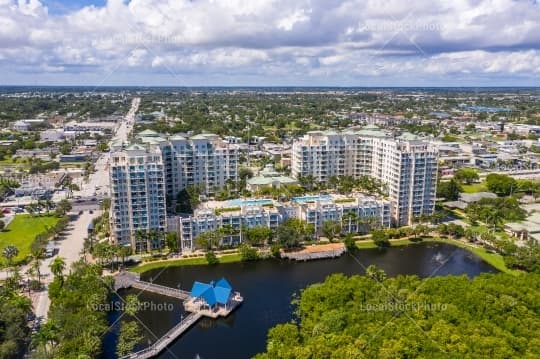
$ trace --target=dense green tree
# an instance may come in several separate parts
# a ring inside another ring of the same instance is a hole
[[[15,291],[5,286],[0,288],[0,358],[17,358],[20,354],[26,339],[29,334],[29,328],[26,321],[26,316],[32,312],[32,308],[30,300],[20,295]]]
[[[298,322],[277,325],[269,331],[266,352],[255,357],[256,359],[277,358],[468,358],[500,357],[515,358],[540,357],[540,342],[537,335],[540,325],[540,275],[526,274],[515,276],[507,274],[486,274],[470,279],[466,276],[449,276],[421,279],[415,276],[400,276],[379,281],[370,279],[376,276],[377,268],[370,271],[372,276],[355,276],[349,277],[339,274],[328,276],[324,283],[310,286],[302,292],[300,300],[296,301]]]
[[[310,238],[314,231],[313,226],[309,225],[304,221],[294,218],[290,218],[278,227],[274,233],[275,238],[278,243],[284,248],[288,249],[292,248],[297,247],[301,244],[301,242]]]
[[[517,181],[513,178],[506,175],[492,173],[486,176],[486,186],[490,191],[495,193],[500,196],[507,196],[517,191],[518,189]]]
[[[70,210],[71,212],[72,207],[71,203],[66,199],[63,199],[57,204],[55,212],[58,217],[64,217]]]
[[[478,181],[479,180],[479,176],[477,170],[473,168],[461,168],[454,173],[454,179],[455,179],[460,182],[460,183],[469,185]]]
[[[51,270],[51,271],[55,277],[59,277],[63,279],[63,273],[65,269],[66,265],[64,258],[58,256],[54,258],[54,259],[50,264],[49,266]]]
[[[499,226],[504,221],[519,221],[525,219],[526,215],[526,211],[521,208],[517,199],[512,197],[503,197],[501,198],[484,198],[474,203],[468,205],[465,211],[472,221],[481,221],[491,226]]]
[[[254,261],[259,259],[259,255],[257,249],[249,246],[248,244],[243,244],[239,246],[239,251],[241,258],[242,261]]]
[[[462,188],[458,181],[454,179],[447,181],[441,181],[437,186],[437,197],[444,198],[449,201],[454,201],[458,199],[459,195],[462,190]]]
[[[242,234],[244,238],[247,243],[253,246],[258,246],[263,245],[270,242],[272,234],[272,230],[265,226],[256,226],[254,227],[246,227],[242,229]]]
[[[323,235],[331,241],[338,236],[341,232],[341,223],[337,221],[333,220],[328,220],[324,222],[323,223],[322,228],[321,228]]]
[[[167,246],[171,252],[178,252],[179,250],[179,242],[178,237],[176,232],[170,232],[166,234],[166,242]]]
[[[81,261],[73,264],[69,274],[65,276],[63,282],[57,276],[49,286],[49,296],[51,300],[51,306],[49,312],[48,321],[58,328],[54,357],[63,358],[96,358],[101,355],[103,335],[108,328],[106,307],[110,300],[112,284],[112,278],[108,277],[102,278],[101,266],[88,264]],[[40,345],[42,351],[45,344]]]
[[[132,353],[134,348],[143,338],[139,327],[136,321],[123,321],[120,325],[120,329],[118,342],[117,346],[116,353],[118,357],[122,357]]]
[[[379,230],[375,230],[371,232],[373,242],[379,247],[386,247],[390,245],[388,233],[384,230],[380,229]]]

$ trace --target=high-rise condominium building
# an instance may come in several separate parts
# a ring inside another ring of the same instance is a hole
[[[211,134],[203,134],[190,137],[177,135],[166,138],[153,131],[146,130],[137,135],[136,143],[126,147],[121,143],[112,144],[111,149],[110,174],[112,198],[111,205],[111,223],[113,239],[124,245],[130,243],[136,251],[144,250],[153,245],[158,246],[159,242],[141,238],[139,231],[149,233],[155,231],[162,233],[165,229],[167,200],[173,201],[179,192],[189,185],[200,185],[206,193],[211,193],[224,187],[228,181],[236,181],[238,174],[238,164],[239,150],[238,145],[228,144],[218,136]],[[152,185],[160,183],[160,191],[141,191],[147,183]]]
[[[160,241],[151,241],[145,236],[136,235],[137,232],[146,234],[153,230],[157,232],[164,232],[166,228],[166,213],[164,167],[161,153],[157,150],[151,150],[139,144],[132,144],[124,149],[111,153],[110,164],[111,200],[110,221],[112,236],[118,244],[126,246],[130,245],[136,252],[148,250],[161,245]]]
[[[435,203],[438,161],[438,152],[435,146],[407,133],[395,138],[384,133],[375,126],[367,126],[358,132],[350,130],[340,133],[333,131],[316,131],[310,132],[300,139],[294,142],[292,151],[292,175],[297,178],[303,176],[313,176],[316,181],[327,182],[332,176],[352,176],[356,178],[367,175],[376,178],[387,185],[389,198],[392,203],[392,216],[395,224],[402,225],[410,225],[416,216],[433,213]]]

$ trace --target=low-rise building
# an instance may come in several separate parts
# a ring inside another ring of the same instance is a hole
[[[277,172],[272,164],[267,164],[264,169],[259,172],[258,176],[253,177],[247,180],[247,189],[250,191],[256,191],[261,189],[270,187],[275,188],[279,188],[283,186],[299,184],[297,180],[293,178],[288,176],[284,176]]]
[[[191,251],[197,247],[196,238],[202,233],[225,226],[231,230],[222,240],[222,245],[235,245],[241,243],[243,239],[242,229],[260,226],[275,229],[286,220],[290,218],[296,218],[305,221],[313,226],[315,236],[320,235],[325,221],[340,221],[343,233],[355,233],[364,231],[370,226],[378,226],[386,228],[391,227],[391,205],[390,201],[359,194],[349,196],[335,195],[323,195],[296,197],[288,202],[281,202],[270,199],[238,199],[226,201],[209,201],[196,210],[192,216],[178,216],[169,219],[168,230],[178,232],[182,251]]]

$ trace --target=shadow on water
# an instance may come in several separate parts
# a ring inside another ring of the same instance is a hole
[[[421,243],[415,245],[364,250],[357,251],[353,254],[347,254],[337,259],[320,260],[302,263],[273,260],[245,263],[235,263],[212,266],[186,266],[152,270],[142,275],[143,280],[153,279],[155,283],[189,290],[194,280],[206,282],[226,277],[235,289],[241,293],[245,300],[241,307],[229,317],[217,320],[205,319],[201,320],[185,333],[160,355],[159,359],[170,358],[248,358],[265,349],[267,330],[276,324],[290,321],[293,317],[292,297],[308,285],[323,281],[326,276],[335,273],[350,275],[364,273],[364,268],[373,264],[384,270],[391,277],[401,274],[413,274],[423,277],[465,274],[472,277],[485,272],[498,272],[478,257],[459,247],[440,243]],[[173,303],[172,310],[157,310],[150,308],[140,311],[137,316],[144,325],[145,338],[141,347],[145,347],[180,321],[184,314],[180,301],[150,293],[142,292],[139,300],[160,303]],[[116,337],[114,333],[107,337],[106,348],[106,358],[114,358]],[[131,289],[120,294],[135,294],[140,291]],[[116,317],[119,313],[111,313],[111,324]]]

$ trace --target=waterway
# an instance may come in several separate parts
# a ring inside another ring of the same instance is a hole
[[[216,320],[202,319],[160,355],[159,359],[180,358],[242,358],[248,358],[265,349],[266,336],[268,329],[277,324],[292,320],[294,308],[290,300],[308,285],[323,281],[325,277],[334,273],[363,274],[366,266],[373,264],[385,270],[388,275],[413,274],[423,277],[465,274],[472,277],[484,272],[498,272],[493,267],[465,249],[442,243],[423,243],[414,245],[377,249],[358,250],[354,255],[346,254],[341,258],[298,263],[286,261],[270,260],[248,263],[235,263],[212,266],[186,266],[156,269],[143,274],[141,279],[173,287],[189,290],[194,280],[206,282],[226,277],[235,289],[241,293],[245,300],[242,306],[227,318]],[[138,349],[144,348],[181,320],[184,315],[180,301],[149,293],[141,292],[138,299],[146,305],[138,314],[145,337]],[[114,358],[115,334],[106,339],[106,357]],[[138,294],[140,290],[130,289],[120,294]],[[118,312],[110,316],[111,323],[122,314]]]

